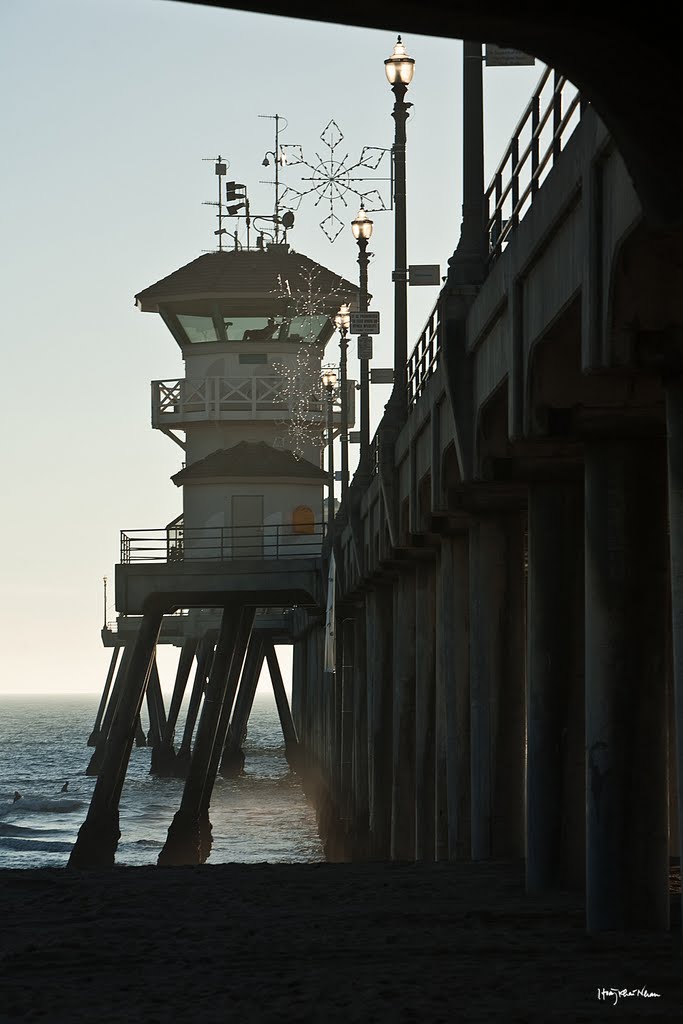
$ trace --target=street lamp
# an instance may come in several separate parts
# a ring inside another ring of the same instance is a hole
[[[334,530],[334,468],[333,445],[333,404],[334,392],[337,382],[337,372],[335,367],[324,366],[321,373],[322,385],[326,395],[327,405],[328,449],[328,474],[329,480],[328,484],[327,533],[331,543]]]
[[[395,260],[394,272],[395,296],[394,335],[394,367],[395,381],[390,403],[400,415],[406,407],[407,319],[407,275],[406,182],[406,125],[410,103],[405,103],[405,94],[413,77],[415,61],[409,56],[399,34],[391,56],[384,61],[386,75],[395,97],[392,115],[395,121],[395,138],[393,148],[395,228]]]
[[[360,464],[365,467],[369,449],[369,361],[372,356],[372,339],[370,335],[364,334],[358,336],[358,357],[360,361]],[[368,265],[371,254],[366,250],[373,231],[373,221],[368,216],[362,205],[358,214],[351,223],[352,233],[358,245],[359,282],[360,286],[359,299],[359,312],[366,313],[368,306]]]
[[[348,397],[347,374],[347,359],[348,337],[350,322],[350,311],[348,303],[343,303],[335,317],[335,324],[340,333],[340,372],[339,376],[341,407],[340,437],[341,443],[341,495],[343,504],[347,497],[349,472],[348,463]]]

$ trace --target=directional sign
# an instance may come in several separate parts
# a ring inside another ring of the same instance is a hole
[[[441,283],[440,278],[440,269],[439,265],[411,265],[409,268],[409,286],[422,285],[438,285]]]
[[[392,384],[394,381],[394,372],[393,368],[372,368],[370,377],[371,383],[382,384]]]
[[[373,311],[371,312],[352,312],[350,315],[350,333],[356,335],[361,335],[365,334],[372,335],[380,333],[380,318],[379,311]]]
[[[486,66],[533,66],[535,63],[535,57],[517,49],[511,48],[501,47],[494,44],[487,43],[485,60]]]

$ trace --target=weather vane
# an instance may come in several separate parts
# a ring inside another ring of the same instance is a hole
[[[288,185],[278,199],[286,209],[297,210],[305,196],[316,195],[315,205],[326,203],[330,212],[320,223],[321,228],[332,243],[343,229],[345,223],[335,214],[335,204],[341,203],[347,208],[349,194],[355,195],[367,211],[378,211],[388,209],[378,188],[365,188],[366,184],[392,180],[355,173],[362,169],[376,171],[384,155],[388,150],[380,147],[364,146],[356,162],[350,162],[349,154],[340,155],[339,148],[345,137],[335,120],[331,119],[319,137],[330,153],[324,157],[315,152],[316,164],[304,158],[302,147],[298,145],[281,145],[282,161],[289,167],[301,166],[310,170],[312,174],[301,178],[302,183],[311,183],[301,190]]]

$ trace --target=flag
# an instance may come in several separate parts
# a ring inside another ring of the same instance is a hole
[[[335,607],[336,571],[334,553],[331,551],[328,573],[328,584],[325,631],[324,662],[323,671],[335,674],[336,655],[335,634]]]

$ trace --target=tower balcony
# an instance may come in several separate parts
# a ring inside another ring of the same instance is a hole
[[[316,557],[321,554],[326,528],[324,523],[312,522],[302,529],[290,524],[261,524],[245,526],[188,527],[174,524],[164,528],[120,531],[120,564],[163,562],[172,563],[195,561],[217,561],[230,564],[233,560],[252,559],[281,560],[291,558]]]
[[[291,526],[262,524],[253,526],[188,528],[183,526],[121,532],[121,561],[115,566],[116,608],[124,616],[142,615],[152,603],[169,613],[175,609],[216,608],[234,599],[263,608],[323,605],[325,600],[324,582],[321,571],[321,557],[326,530],[323,523],[312,523],[305,532],[299,533]]]
[[[152,426],[157,429],[181,428],[193,423],[248,420],[281,421],[294,418],[296,397],[291,394],[283,378],[275,375],[267,376],[252,375],[239,377],[214,377],[152,381]],[[323,430],[327,422],[326,400],[316,397],[309,400],[308,413],[314,423],[318,419]],[[355,381],[348,380],[347,388],[348,427],[353,427],[355,420]],[[341,425],[341,399],[338,393],[333,400],[333,420],[336,427]]]

